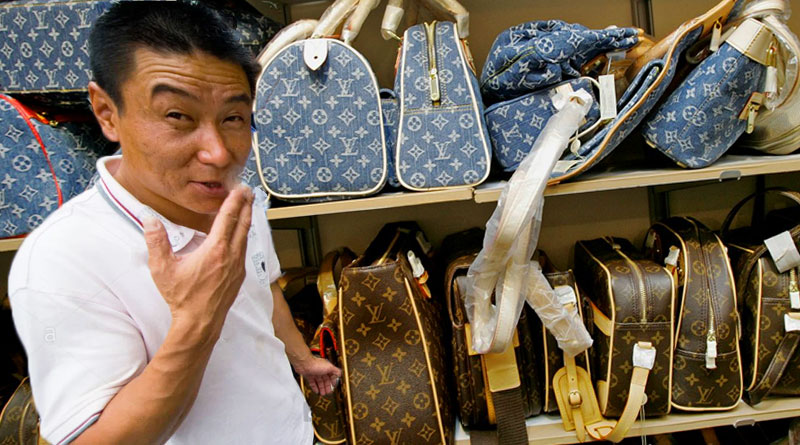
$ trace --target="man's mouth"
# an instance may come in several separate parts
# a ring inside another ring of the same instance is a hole
[[[220,182],[200,182],[204,185],[209,188],[214,189],[220,188],[222,187],[222,183]]]

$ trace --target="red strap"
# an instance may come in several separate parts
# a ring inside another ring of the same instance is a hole
[[[49,167],[57,193],[58,206],[60,207],[63,202],[63,198],[61,189],[44,143],[39,133],[31,121],[32,117],[48,125],[49,121],[26,107],[15,99],[4,95],[0,95],[0,99],[4,100],[12,105],[18,112],[28,125],[34,136],[40,145],[42,152]]]

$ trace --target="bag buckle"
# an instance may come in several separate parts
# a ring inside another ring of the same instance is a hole
[[[582,404],[582,398],[580,392],[577,390],[573,390],[569,392],[569,396],[568,401],[572,409],[579,409]]]

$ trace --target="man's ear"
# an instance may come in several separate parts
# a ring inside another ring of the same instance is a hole
[[[88,83],[89,96],[93,112],[106,138],[113,142],[119,142],[119,138],[117,124],[119,121],[119,110],[117,106],[105,90],[100,87],[96,82],[92,81]]]

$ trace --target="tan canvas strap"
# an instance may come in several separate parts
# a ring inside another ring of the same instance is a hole
[[[766,26],[757,20],[753,19],[747,19],[739,25],[726,41],[730,45],[749,58],[763,65],[768,65],[767,56],[769,50],[773,42],[773,34]]]
[[[263,68],[276,56],[279,51],[294,42],[309,38],[318,24],[318,20],[310,19],[303,19],[292,23],[277,33],[262,50],[257,57],[258,64]]]
[[[778,347],[764,375],[754,389],[748,392],[749,403],[753,405],[760,403],[769,393],[775,385],[779,382],[783,375],[800,342],[800,331],[788,331],[785,335]]]
[[[415,1],[423,1],[426,7],[432,11],[438,16],[444,18],[451,18],[455,21],[459,39],[466,39],[469,35],[469,13],[457,0],[407,0],[413,3]],[[381,33],[384,39],[388,40],[393,38],[399,40],[401,39],[397,34],[397,30],[405,11],[404,10],[403,0],[389,0],[386,7],[381,27]]]
[[[337,305],[337,299],[338,297],[336,280],[334,277],[334,269],[338,260],[344,268],[356,258],[356,254],[346,247],[341,247],[325,255],[317,279],[317,288],[323,303],[323,316],[326,317],[335,312]]]

